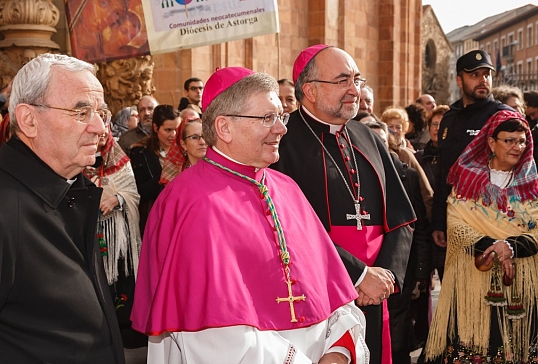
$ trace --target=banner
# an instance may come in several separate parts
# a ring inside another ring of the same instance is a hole
[[[65,0],[67,20],[71,37],[72,52],[75,57],[94,63],[143,55],[164,53],[251,37],[279,32],[278,12],[276,0]]]
[[[180,49],[190,48],[240,39],[278,32],[278,14],[276,0],[143,0],[144,10],[151,54],[171,52]]]

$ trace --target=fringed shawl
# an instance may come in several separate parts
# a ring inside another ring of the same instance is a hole
[[[510,201],[523,201],[538,199],[538,176],[533,156],[533,149],[532,136],[529,129],[526,133],[526,138],[529,142],[519,162],[513,169],[513,179],[507,187],[503,189],[489,183],[489,170],[488,163],[491,152],[488,146],[488,139],[499,125],[510,119],[518,119],[526,123],[525,119],[517,112],[502,110],[493,115],[486,123],[479,133],[465,149],[463,153],[449,171],[447,182],[453,186],[457,196],[474,200],[482,199],[484,205],[488,206],[495,202],[497,207],[502,211],[506,212]]]
[[[107,254],[102,257],[109,286],[118,280],[120,270],[122,268],[125,276],[134,275],[136,279],[138,267],[141,239],[139,225],[139,215],[138,206],[140,198],[137,189],[133,171],[129,159],[109,131],[106,145],[101,149],[102,162],[99,167],[85,167],[84,174],[103,189],[102,199],[119,194],[125,202],[121,210],[114,210],[106,216],[100,214],[98,231],[102,236],[106,244]],[[119,266],[119,260],[123,258],[123,267]]]
[[[129,162],[122,169],[115,173],[107,176],[106,184],[103,183],[103,192],[102,199],[115,195],[120,195],[124,200],[124,204],[122,210],[113,210],[111,213],[104,216],[100,214],[99,225],[99,229],[102,234],[107,246],[107,255],[103,256],[104,265],[109,285],[117,281],[121,269],[126,277],[134,274],[135,280],[137,275],[140,250],[141,246],[141,237],[139,227],[139,215],[138,206],[140,197],[137,191],[133,170]],[[94,176],[93,180],[95,183],[100,176]],[[123,266],[120,266],[120,259],[123,259]]]
[[[495,239],[505,239],[511,236],[528,234],[538,241],[538,231],[535,220],[538,216],[538,201],[514,202],[511,207],[513,214],[507,214],[497,209],[495,205],[487,206],[480,200],[476,201],[457,198],[454,190],[448,199],[447,218],[448,229],[447,233],[448,241],[444,276],[441,291],[430,330],[426,348],[426,359],[431,360],[443,354],[448,344],[447,339],[453,340],[457,337],[468,346],[475,346],[481,354],[486,352],[490,341],[491,311],[492,307],[484,303],[484,299],[490,287],[493,269],[482,273],[475,267],[473,245],[485,235]],[[538,299],[538,255],[516,259],[516,276],[512,287],[503,286],[505,297],[509,299],[513,288],[517,287],[518,293],[522,298],[526,316],[520,320],[510,321],[502,311],[499,316],[505,349],[510,347],[507,339],[511,334],[514,359],[521,359],[520,353],[527,354],[529,344],[532,340],[531,333],[532,323],[536,321],[535,311]]]

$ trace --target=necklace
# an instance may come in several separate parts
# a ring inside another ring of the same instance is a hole
[[[356,197],[349,185],[344,175],[331,154],[329,152],[321,140],[313,130],[304,117],[302,113],[301,109],[299,109],[299,113],[303,121],[308,128],[320,144],[325,152],[332,162],[337,170],[349,193],[353,201],[355,209],[355,214],[346,214],[346,219],[348,220],[355,219],[357,222],[357,230],[362,230],[362,220],[370,220],[370,214],[361,214],[360,207],[360,180],[358,172],[358,167],[355,155],[350,141],[349,134],[347,130],[346,126],[344,126],[344,132],[347,138],[346,142],[347,141],[350,147],[350,152],[353,158],[356,173],[357,181],[357,188]]]
[[[491,167],[491,162],[492,161],[488,162],[489,176],[490,182],[498,187],[502,189],[507,188],[510,183],[513,177],[513,170],[507,171],[497,170]]]
[[[282,302],[288,302],[290,306],[291,322],[298,322],[295,314],[294,303],[297,301],[305,301],[307,297],[303,294],[299,296],[293,296],[292,289],[292,285],[297,281],[290,278],[290,255],[288,251],[282,227],[277,214],[275,206],[268,192],[268,187],[264,184],[265,178],[265,170],[263,173],[261,183],[249,177],[224,166],[204,156],[205,161],[217,167],[244,179],[256,185],[263,196],[269,208],[276,230],[279,247],[280,258],[284,268],[284,273],[288,290],[288,297],[276,297],[276,301],[278,304]]]

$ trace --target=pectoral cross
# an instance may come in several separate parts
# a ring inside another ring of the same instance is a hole
[[[291,315],[291,321],[289,322],[297,322],[296,315],[295,316],[294,302],[297,301],[303,301],[307,300],[304,294],[300,296],[293,296],[292,289],[292,284],[293,284],[290,278],[289,271],[289,267],[285,267],[286,275],[286,283],[288,287],[288,297],[281,298],[279,297],[276,298],[277,303],[284,302],[289,302]]]
[[[370,214],[361,214],[360,209],[360,202],[355,200],[354,204],[356,212],[356,214],[346,214],[346,216],[347,220],[356,219],[357,221],[357,230],[362,230],[362,226],[361,219],[370,220]]]

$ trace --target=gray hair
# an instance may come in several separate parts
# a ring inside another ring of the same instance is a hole
[[[116,114],[112,120],[111,129],[112,133],[114,137],[118,138],[128,131],[127,122],[131,116],[132,107],[127,107],[122,109]]]
[[[301,104],[305,96],[303,90],[302,91],[303,86],[311,80],[319,78],[319,72],[316,66],[315,61],[315,56],[306,65],[295,83],[295,96],[298,102]]]
[[[12,90],[9,103],[9,109],[11,128],[12,132],[19,130],[18,123],[15,113],[15,107],[20,103],[33,104],[40,103],[45,99],[52,76],[52,69],[55,67],[74,72],[79,71],[90,71],[95,77],[96,71],[94,65],[66,55],[56,54],[44,53],[31,60],[18,71],[13,80]]]
[[[277,81],[270,75],[263,73],[255,73],[244,78],[232,85],[216,97],[202,114],[203,126],[203,133],[205,142],[210,146],[214,146],[217,140],[217,135],[215,127],[215,120],[219,115],[241,114],[249,109],[251,97],[257,95],[272,92],[278,93],[279,89]]]

